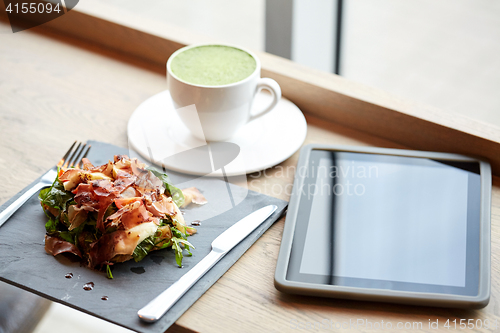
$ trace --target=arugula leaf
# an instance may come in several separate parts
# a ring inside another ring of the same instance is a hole
[[[173,245],[172,244],[171,240],[170,239],[169,241],[161,245],[156,245],[156,249],[160,250],[163,249],[167,248]]]
[[[47,206],[58,210],[59,214],[54,217],[44,209],[46,215],[49,218],[45,225],[47,233],[60,238],[75,245],[77,244],[77,240],[78,234],[83,230],[83,224],[78,228],[71,231],[66,231],[69,224],[67,216],[67,206],[77,203],[74,200],[74,195],[69,191],[65,191],[63,184],[58,178],[59,168],[56,177],[51,187],[42,189],[39,194],[39,199],[41,200],[42,206]],[[63,230],[60,230],[59,225],[62,220],[61,226]]]
[[[188,253],[188,256],[192,256],[192,254],[190,250],[190,248],[196,249],[195,248],[189,241],[188,241],[184,239],[180,239],[182,240],[178,240],[180,241],[178,242],[183,244],[185,249]]]
[[[43,188],[40,192],[39,194],[39,198],[42,202],[47,196],[49,191],[50,191],[51,187],[45,187],[47,188]]]
[[[47,233],[51,233],[56,232],[57,228],[58,220],[51,217],[47,215],[49,218],[50,219],[46,222],[45,226]]]
[[[154,235],[151,236],[145,239],[139,244],[138,244],[134,250],[133,255],[132,255],[136,263],[142,260],[149,252],[154,246],[155,245],[154,240]]]
[[[60,231],[62,232],[58,232],[58,237],[70,243],[75,244],[75,236],[72,232],[66,231]]]
[[[176,228],[175,227],[171,227],[171,229],[173,236],[179,239],[179,243],[183,244],[185,246],[185,250],[188,252],[188,256],[192,256],[192,254],[190,248],[196,249],[195,248],[192,244],[187,241],[187,237],[191,236],[187,233],[183,233]]]
[[[168,175],[165,174],[157,170],[157,169],[153,167],[149,167],[146,169],[150,171],[163,182],[166,189],[166,193],[170,195],[175,203],[179,208],[183,204],[185,199],[183,194],[181,190],[173,185],[170,181]]]
[[[183,252],[183,248],[179,245],[183,244],[188,253],[188,256],[192,256],[190,249],[191,246],[194,250],[194,246],[186,240],[181,238],[173,237],[172,238],[173,243],[172,246],[173,250],[174,248],[176,258],[176,262],[180,268],[182,266]]]
[[[164,244],[160,246],[160,250],[171,246],[175,252],[176,262],[180,268],[182,267],[183,251],[186,250],[188,256],[192,256],[191,248],[195,249],[191,243],[187,241],[187,237],[174,227],[170,227],[174,236],[170,240],[169,242]],[[141,261],[153,248],[156,244],[160,244],[161,240],[159,239],[159,235],[155,234],[145,239],[139,244],[135,248],[132,256],[136,262]]]
[[[113,279],[113,276],[111,270],[110,265],[106,265],[106,270],[107,278],[109,279]]]
[[[74,196],[70,191],[65,191],[63,184],[59,179],[57,174],[56,178],[50,188],[41,190],[39,194],[40,199],[42,204],[65,212],[68,203],[73,200]],[[58,171],[59,174],[59,168]]]
[[[175,252],[176,262],[180,268],[181,267],[182,267],[183,252],[182,254],[183,249],[180,246],[179,242],[179,238],[175,237],[172,237],[173,245],[172,243],[172,248],[173,248]]]
[[[195,249],[195,248],[191,243],[187,241],[187,236],[188,235],[184,234],[174,227],[171,227],[171,229],[173,236],[171,240],[173,242],[172,244],[172,248],[174,249],[176,257],[176,261],[180,268],[182,265],[183,253],[183,249],[180,245],[184,245],[184,249],[188,252],[187,256],[192,256],[191,248]]]
[[[181,239],[186,239],[187,241],[187,237],[186,234],[185,234],[180,231],[175,227],[170,227],[171,230],[173,235],[174,236]]]

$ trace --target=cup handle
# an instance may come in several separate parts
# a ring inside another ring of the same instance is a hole
[[[256,88],[256,95],[261,89],[265,89],[270,91],[273,96],[273,100],[269,106],[262,111],[255,114],[251,114],[249,120],[250,121],[254,120],[264,115],[273,109],[277,105],[280,100],[281,96],[281,88],[275,80],[268,78],[260,78]]]

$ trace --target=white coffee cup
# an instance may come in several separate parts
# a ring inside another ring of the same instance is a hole
[[[233,137],[242,126],[266,114],[276,106],[281,97],[281,90],[277,82],[272,79],[260,77],[261,63],[255,54],[242,48],[224,44],[198,44],[182,48],[173,53],[167,61],[167,86],[178,114],[182,121],[196,138],[207,141],[223,141]],[[187,82],[174,75],[171,69],[172,60],[180,53],[189,49],[207,45],[218,45],[236,48],[248,53],[255,59],[256,65],[254,72],[244,79],[234,83],[216,86],[202,85]],[[269,106],[262,110],[254,113],[251,112],[253,102],[256,95],[262,88],[271,92],[273,99]],[[197,115],[193,116],[193,112],[183,112],[182,108],[195,104]]]

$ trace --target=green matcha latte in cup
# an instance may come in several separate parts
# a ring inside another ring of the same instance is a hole
[[[188,46],[178,50],[170,57],[167,63],[167,83],[174,105],[180,118],[195,137],[208,141],[221,141],[229,139],[246,123],[262,116],[273,109],[279,101],[281,96],[281,90],[278,84],[272,79],[260,77],[261,64],[258,58],[251,52],[236,46],[215,44]],[[262,88],[271,91],[273,99],[269,106],[262,110],[252,110],[252,104],[255,96]],[[195,105],[197,113],[189,112],[182,108]]]
[[[191,48],[179,54],[172,60],[171,67],[172,72],[179,78],[187,82],[201,85],[216,86],[234,83],[242,80],[246,78],[255,71],[257,64],[255,59],[248,53],[240,49],[232,47],[220,45],[207,45]]]

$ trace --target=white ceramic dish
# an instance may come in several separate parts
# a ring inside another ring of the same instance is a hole
[[[175,111],[169,91],[163,91],[141,103],[130,118],[128,124],[128,137],[130,146],[143,157],[153,163],[171,170],[194,175],[206,175],[218,177],[223,175],[230,176],[242,175],[262,170],[278,164],[287,159],[300,148],[305,139],[307,131],[307,124],[302,113],[295,104],[283,98],[273,110],[260,118],[246,124],[237,132],[235,136],[223,143],[208,143],[194,137],[182,122]],[[224,158],[230,162],[224,163],[223,168],[217,167],[216,157],[212,156],[210,147],[220,147],[226,145],[233,148],[239,145],[239,155],[237,150],[230,159]],[[270,103],[271,95],[261,91],[257,96],[252,107],[258,110]],[[178,157],[184,154],[190,154],[190,163]]]

